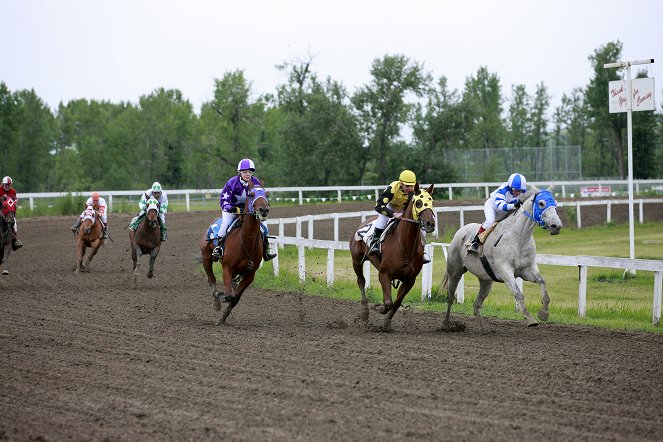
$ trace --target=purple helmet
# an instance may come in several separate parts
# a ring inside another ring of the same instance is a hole
[[[255,173],[255,167],[254,163],[251,159],[245,158],[247,159],[243,159],[238,163],[237,170],[238,172],[244,170],[250,170]]]

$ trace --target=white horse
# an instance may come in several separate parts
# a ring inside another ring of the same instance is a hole
[[[444,275],[443,286],[448,289],[448,306],[442,329],[449,330],[451,326],[450,319],[451,307],[455,299],[455,293],[461,277],[467,270],[478,277],[480,285],[479,292],[473,306],[474,313],[478,320],[482,331],[485,331],[481,313],[482,306],[492,287],[494,281],[505,283],[515,298],[516,306],[522,313],[528,326],[535,326],[539,324],[530,314],[526,307],[523,294],[517,285],[516,278],[538,283],[541,290],[542,306],[538,313],[539,320],[547,321],[549,314],[548,307],[550,301],[545,282],[535,261],[536,247],[532,234],[535,226],[539,225],[554,235],[558,234],[563,226],[556,209],[556,202],[551,192],[552,186],[545,190],[540,190],[531,185],[530,190],[521,196],[522,206],[510,214],[498,224],[486,239],[478,254],[468,254],[468,248],[479,227],[476,223],[466,225],[455,233],[450,246],[447,259],[447,270]]]

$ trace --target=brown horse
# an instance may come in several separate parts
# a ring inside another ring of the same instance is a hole
[[[401,218],[390,222],[385,231],[385,238],[381,248],[381,254],[368,256],[368,244],[373,221],[377,218],[369,219],[360,225],[357,231],[350,240],[350,249],[359,288],[361,292],[361,301],[362,305],[360,319],[365,322],[369,319],[368,303],[365,291],[366,280],[363,273],[363,263],[368,259],[378,271],[383,294],[383,304],[375,306],[376,311],[386,316],[382,327],[384,331],[391,331],[391,319],[400,306],[404,298],[413,286],[418,275],[422,269],[424,258],[424,248],[421,230],[431,233],[435,227],[435,216],[432,209],[433,205],[432,193],[434,189],[433,184],[426,190],[420,188],[418,182],[408,200],[407,206]],[[398,290],[396,301],[392,302],[391,289],[392,283]],[[393,281],[400,280],[400,287]],[[396,225],[391,230],[390,226],[392,223]]]
[[[89,266],[91,261],[105,241],[101,238],[103,227],[98,210],[98,206],[94,206],[87,206],[84,212],[82,222],[77,234],[77,252],[76,273],[85,272],[89,271]],[[83,260],[88,246],[91,250],[83,265]]]
[[[242,294],[252,282],[263,258],[263,253],[265,245],[261,228],[261,222],[267,219],[270,208],[265,189],[261,186],[254,186],[250,181],[243,212],[239,216],[238,222],[239,226],[229,232],[225,238],[224,253],[221,261],[223,273],[224,292],[217,291],[216,279],[213,269],[212,256],[213,242],[208,239],[207,230],[200,241],[203,266],[207,275],[214,299],[214,309],[221,310],[221,302],[229,303],[217,324],[223,324],[240,299]]]
[[[0,200],[0,261],[3,265],[2,275],[9,275],[8,264],[9,255],[12,249],[12,237],[15,220],[16,208],[15,200],[4,194]]]
[[[137,279],[139,274],[140,266],[139,258],[144,254],[149,254],[150,258],[147,277],[152,279],[154,271],[154,263],[159,252],[162,241],[161,236],[161,231],[159,219],[159,204],[156,199],[150,198],[147,202],[147,211],[144,218],[137,227],[135,232],[130,230],[131,255],[133,263],[134,287],[137,287]]]

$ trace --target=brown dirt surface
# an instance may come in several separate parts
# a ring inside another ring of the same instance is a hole
[[[168,242],[164,243],[155,266],[156,278],[146,279],[147,260],[144,256],[138,289],[133,288],[126,215],[111,215],[110,232],[115,242],[107,242],[92,262],[90,273],[75,274],[75,240],[69,229],[73,218],[18,218],[24,248],[10,255],[10,275],[0,277],[0,440],[178,440],[370,441],[399,440],[663,440],[663,366],[661,362],[663,335],[550,324],[528,329],[522,321],[486,320],[493,332],[481,335],[474,319],[463,317],[468,329],[457,333],[439,332],[442,315],[403,309],[394,316],[392,333],[381,333],[358,323],[359,303],[249,288],[223,327],[214,325],[221,313],[214,311],[205,276],[197,270],[198,239],[215,213],[170,213]],[[363,210],[360,205],[324,205],[273,208],[272,217],[287,217],[313,213]],[[383,318],[371,310],[371,324],[380,324]],[[316,226],[316,233],[330,235],[326,228]]]

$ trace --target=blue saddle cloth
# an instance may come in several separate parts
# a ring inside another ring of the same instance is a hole
[[[208,241],[212,241],[220,237],[219,231],[221,227],[222,223],[222,217],[219,217],[213,221],[208,228],[206,236]],[[238,223],[239,218],[236,218],[227,229],[228,232],[232,231]],[[263,235],[267,236],[269,234],[268,227],[262,223],[260,224]]]

